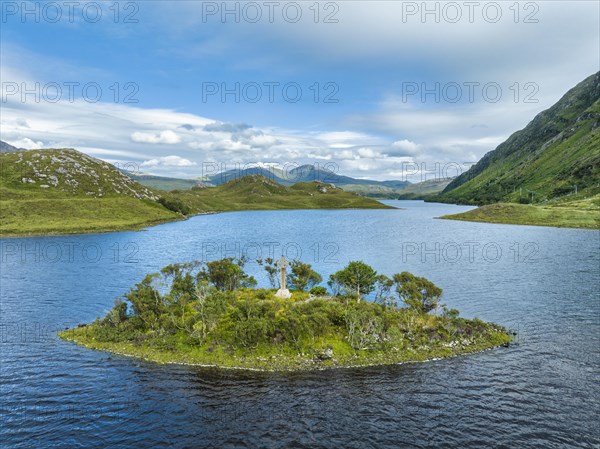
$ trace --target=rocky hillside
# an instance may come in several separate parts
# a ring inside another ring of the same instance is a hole
[[[589,77],[567,92],[555,105],[539,114],[522,130],[516,132],[494,150],[486,154],[475,166],[452,181],[436,200],[473,204],[486,204],[501,201],[507,202],[538,203],[556,199],[577,193],[578,197],[591,196],[600,192],[600,72]]]
[[[152,190],[135,182],[111,165],[71,149],[50,149],[46,150],[25,150],[0,154],[0,236],[41,235],[115,231],[137,229],[160,223],[181,219],[182,215],[161,203],[162,199]]]
[[[46,150],[34,150],[5,153],[0,156],[2,168],[1,186],[10,189],[19,190],[25,189],[28,193],[33,193],[37,190],[46,190],[56,193],[63,193],[69,195],[94,197],[117,196],[126,196],[138,199],[158,200],[158,196],[150,189],[137,183],[110,164],[94,158],[72,149],[48,149]]]

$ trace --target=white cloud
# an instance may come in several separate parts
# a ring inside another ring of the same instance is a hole
[[[16,140],[6,142],[17,148],[28,149],[37,149],[44,148],[46,145],[41,141],[34,141],[27,137]]]
[[[388,154],[396,156],[413,156],[419,153],[420,149],[420,145],[406,139],[402,139],[404,140],[399,140],[394,142],[391,146],[391,150]]]
[[[357,151],[358,155],[363,158],[372,158],[379,157],[381,156],[379,152],[377,152],[370,148],[359,148]]]
[[[172,155],[168,156],[160,157],[144,161],[141,163],[141,167],[151,168],[154,167],[186,167],[197,166],[196,162],[194,162],[176,155]]]
[[[131,136],[131,140],[134,142],[146,143],[155,144],[176,144],[181,142],[181,137],[174,132],[170,130],[165,130],[157,134],[141,132],[134,132]]]

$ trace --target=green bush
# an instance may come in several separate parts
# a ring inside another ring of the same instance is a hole
[[[191,209],[181,201],[177,199],[171,198],[160,197],[158,201],[161,205],[170,210],[174,212],[179,213],[186,216],[191,214]]]
[[[317,296],[323,296],[327,295],[327,290],[325,287],[321,286],[316,286],[310,289],[310,294]]]

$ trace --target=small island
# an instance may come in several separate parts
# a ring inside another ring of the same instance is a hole
[[[403,271],[390,277],[378,273],[363,261],[354,261],[330,276],[326,288],[319,285],[323,279],[310,265],[298,260],[286,261],[283,257],[277,261],[270,258],[256,261],[265,269],[272,288],[257,288],[255,279],[244,271],[246,261],[229,258],[203,263],[197,261],[166,266],[159,273],[149,274],[114,305],[104,318],[60,332],[60,338],[94,349],[156,362],[266,371],[286,371],[396,364],[444,358],[508,345],[512,338],[503,327],[476,319],[462,319],[457,311],[439,303],[443,291],[427,279]]]

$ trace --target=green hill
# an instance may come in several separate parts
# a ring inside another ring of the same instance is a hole
[[[407,181],[392,180],[380,181],[361,179],[340,175],[325,168],[313,165],[303,165],[292,169],[286,170],[272,166],[268,167],[259,166],[227,170],[215,174],[189,179],[172,178],[150,175],[127,174],[141,184],[153,188],[167,191],[180,190],[189,190],[197,186],[216,186],[248,176],[261,176],[269,180],[285,186],[291,186],[297,183],[308,182],[318,182],[326,184],[332,184],[347,191],[374,198],[382,198],[395,199],[400,191],[411,184]]]
[[[321,183],[303,183],[287,187],[258,176],[240,178],[217,187],[195,187],[191,190],[167,192],[149,188],[136,182],[112,165],[71,149],[48,149],[0,153],[0,236],[65,234],[137,229],[202,213],[213,212],[268,209],[367,208],[388,208],[381,203],[349,193]]]
[[[600,72],[589,77],[567,92],[555,105],[539,114],[523,129],[516,132],[494,150],[488,153],[472,168],[453,180],[435,200],[467,204],[486,204],[501,202],[539,203],[577,193],[578,198],[592,196],[600,192]]]
[[[71,149],[46,149],[0,154],[0,236],[18,235],[58,234],[88,232],[102,232],[127,229],[136,229],[182,217],[158,204],[159,194],[135,182],[111,165]]]
[[[196,187],[189,191],[176,191],[163,194],[166,198],[181,202],[196,211],[216,211],[295,209],[336,209],[340,208],[381,209],[390,207],[372,199],[366,198],[317,181],[298,183],[291,186],[285,186],[259,175],[252,175],[236,179],[215,187]]]
[[[450,182],[452,178],[438,180],[438,179],[414,183],[405,182],[397,185],[391,185],[392,181],[384,181],[380,184],[347,184],[338,186],[346,191],[356,193],[360,195],[372,198],[387,199],[413,200],[418,199],[425,199],[430,196],[441,192]],[[389,183],[388,185],[382,183]]]
[[[446,178],[444,179],[438,179],[428,180],[412,184],[401,190],[396,197],[397,199],[404,200],[410,200],[425,199],[432,195],[438,194],[444,190],[452,180],[454,178]]]

